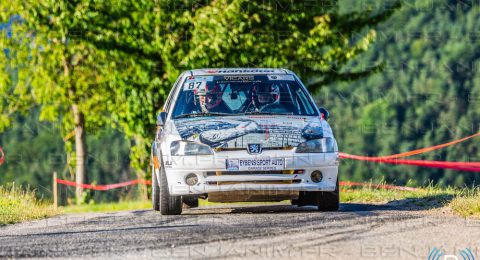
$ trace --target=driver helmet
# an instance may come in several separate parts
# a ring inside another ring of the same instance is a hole
[[[213,86],[206,86],[206,106],[208,110],[214,109],[215,108],[220,105],[220,104],[222,101],[222,94],[221,87],[217,84]]]
[[[222,101],[222,94],[221,87],[218,85],[211,86],[205,85],[203,85],[193,91],[195,91],[196,100],[197,99],[201,107],[203,112],[207,112],[217,107]]]
[[[258,109],[261,109],[268,105],[273,104],[279,103],[280,97],[280,90],[278,86],[276,85],[255,85],[253,90],[254,100],[256,105]]]

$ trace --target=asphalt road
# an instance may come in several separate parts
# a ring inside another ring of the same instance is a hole
[[[434,247],[448,254],[455,254],[462,260],[458,251],[468,247],[476,257],[480,259],[480,220],[464,219],[455,216],[445,209],[436,209],[424,210],[409,206],[403,206],[398,203],[390,203],[383,205],[342,204],[340,211],[331,213],[318,212],[308,207],[300,208],[288,205],[201,208],[185,210],[182,216],[162,216],[152,210],[109,213],[71,214],[44,220],[11,225],[0,228],[0,258],[58,257],[63,258],[149,258],[153,259],[168,258],[182,259],[189,258],[232,258],[281,259],[299,258],[306,259],[428,259],[428,255]]]

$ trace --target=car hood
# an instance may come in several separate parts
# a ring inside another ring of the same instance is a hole
[[[214,148],[222,148],[229,149],[246,148],[248,144],[261,144],[263,148],[272,148],[295,147],[300,143],[309,140],[332,136],[332,132],[330,127],[326,121],[318,117],[306,116],[286,116],[252,115],[250,116],[203,117],[196,118],[180,119],[174,120],[174,126],[182,139],[192,141],[204,143]]]

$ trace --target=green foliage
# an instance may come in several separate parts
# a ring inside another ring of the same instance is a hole
[[[318,103],[330,109],[332,113],[331,122],[337,135],[340,150],[347,153],[373,155],[388,155],[443,143],[479,132],[480,109],[478,96],[480,92],[480,75],[478,68],[480,57],[477,34],[480,27],[480,9],[465,2],[451,1],[441,1],[433,5],[428,0],[404,6],[389,20],[377,28],[379,39],[367,52],[354,62],[349,63],[346,68],[354,70],[361,69],[380,62],[385,62],[384,71],[353,83],[339,83],[330,85],[328,89],[322,89],[318,96]],[[406,166],[397,166],[344,160],[341,165],[342,178],[360,180],[370,178],[403,184],[412,179],[419,185],[430,179],[442,184],[461,186],[468,184],[479,184],[477,174],[437,169]],[[411,158],[446,161],[480,161],[476,139],[464,143]],[[383,1],[370,1],[374,9],[383,9]],[[350,1],[350,6],[355,8],[357,1]]]
[[[13,123],[6,131],[0,134],[0,143],[6,154],[5,162],[0,168],[0,183],[9,183],[13,182],[24,186],[29,185],[37,190],[36,194],[46,198],[52,198],[52,174],[55,170],[58,174],[58,178],[74,181],[74,167],[71,154],[66,153],[61,133],[61,125],[48,122],[38,122],[39,111],[34,109],[31,113],[24,115],[17,115],[12,118]],[[89,181],[99,184],[117,183],[137,178],[130,167],[129,153],[130,145],[126,140],[123,134],[117,130],[107,128],[105,129],[87,129],[87,143],[89,148],[89,154],[87,158],[87,166],[89,170]],[[95,192],[91,194],[91,198],[98,202],[103,201],[110,201],[128,197],[135,197],[137,190],[136,186],[113,190],[106,192]],[[59,185],[60,202],[65,205],[68,201],[63,199],[65,195],[73,196],[74,188]]]
[[[87,127],[95,127],[102,126],[107,120],[105,114],[107,104],[113,97],[106,82],[111,81],[108,71],[113,69],[112,64],[108,61],[106,53],[98,51],[85,39],[72,39],[72,35],[82,30],[87,30],[90,23],[99,14],[95,12],[95,3],[88,1],[77,4],[60,1],[19,1],[13,3],[2,0],[0,7],[3,11],[0,17],[0,23],[7,23],[13,16],[22,17],[12,24],[12,37],[1,37],[0,46],[9,51],[10,58],[4,60],[9,68],[16,70],[16,81],[2,81],[2,96],[6,95],[10,99],[7,103],[12,106],[17,106],[20,101],[23,106],[39,104],[41,108],[40,119],[52,121],[62,120],[64,125],[64,131],[69,132],[73,129],[71,104],[79,104],[81,112],[86,114]]]
[[[72,154],[71,150],[66,150],[75,159],[77,182],[83,183],[88,176],[85,170],[86,165],[85,128],[92,128],[101,127],[110,122],[109,111],[109,103],[113,98],[109,83],[112,79],[109,72],[114,68],[107,58],[107,53],[97,50],[86,38],[75,38],[71,36],[83,30],[92,30],[91,21],[97,19],[96,1],[36,1],[26,0],[13,2],[0,1],[0,23],[11,23],[10,34],[0,37],[0,48],[8,53],[6,61],[9,71],[15,71],[16,80],[6,80],[1,82],[0,95],[9,98],[1,108],[0,113],[17,111],[24,112],[38,104],[40,111],[39,119],[62,123],[62,133],[67,134],[75,128],[77,136],[74,140],[76,153]],[[6,120],[0,127],[5,128],[12,122]],[[19,17],[18,21],[12,23],[12,17]],[[76,195],[79,200],[81,196],[80,191]],[[71,145],[67,144],[66,148],[70,149]]]

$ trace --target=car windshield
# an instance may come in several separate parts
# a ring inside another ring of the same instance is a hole
[[[318,115],[315,105],[311,101],[308,94],[295,79],[293,75],[277,75],[235,75],[213,76],[192,76],[187,78],[181,87],[173,113],[173,118],[180,118],[204,116],[224,116],[244,114],[261,114],[314,116]]]

